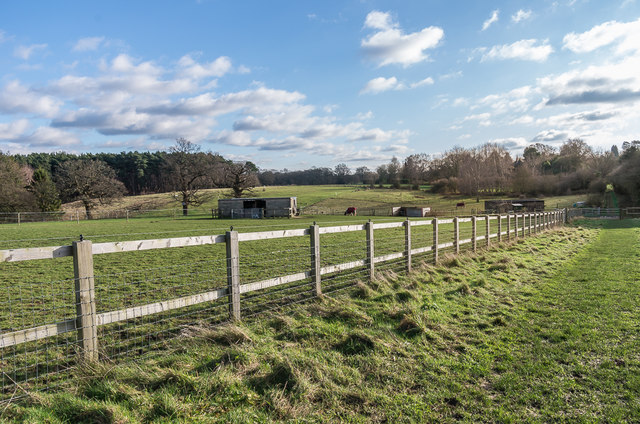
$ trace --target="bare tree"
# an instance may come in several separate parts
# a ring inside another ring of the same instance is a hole
[[[239,162],[228,164],[225,167],[226,185],[232,189],[233,197],[239,198],[245,194],[252,191],[255,186],[259,183],[257,176],[257,167],[250,160],[245,162]]]
[[[61,164],[56,173],[56,183],[63,200],[70,201],[81,200],[85,208],[88,220],[93,218],[92,211],[99,204],[109,204],[114,200],[122,197],[126,191],[124,184],[117,179],[115,171],[104,162],[96,160],[71,160]]]
[[[183,215],[188,215],[188,210],[191,205],[196,206],[200,205],[202,200],[200,193],[201,189],[214,186],[214,181],[221,179],[222,165],[222,158],[213,154],[200,152],[200,146],[191,142],[184,138],[178,138],[175,145],[171,147],[165,157],[165,165],[170,181],[170,186],[178,193],[181,200]]]

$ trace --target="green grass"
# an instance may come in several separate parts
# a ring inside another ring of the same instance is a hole
[[[371,283],[363,283],[341,296],[331,297],[223,327],[196,326],[177,341],[166,341],[166,352],[145,354],[135,363],[90,365],[76,371],[74,383],[60,393],[34,394],[22,403],[9,405],[0,416],[6,422],[488,422],[637,422],[640,418],[640,360],[638,356],[640,277],[637,263],[640,252],[640,221],[587,222],[576,228],[565,228],[472,256],[444,257],[440,266],[422,265],[410,277],[389,274]]]
[[[426,206],[435,210],[446,211],[454,210],[460,214],[471,214],[484,209],[484,200],[494,200],[496,197],[480,197],[479,202],[473,197],[454,195],[444,196],[428,192],[427,185],[420,190],[381,188],[370,189],[364,186],[326,185],[316,186],[274,186],[256,187],[250,197],[297,197],[298,207],[312,211],[333,211],[338,213],[349,207],[386,209],[395,206]],[[125,197],[111,205],[98,208],[97,211],[123,210],[134,210],[175,209],[179,215],[180,202],[171,193],[155,194]],[[228,189],[209,189],[201,191],[203,203],[199,206],[190,208],[192,214],[199,217],[209,216],[212,208],[217,208],[217,199],[231,196]],[[575,202],[585,200],[585,195],[543,197],[548,208],[569,207]],[[64,209],[69,210],[83,209],[80,201],[64,205]],[[455,208],[458,202],[465,202],[465,208]]]

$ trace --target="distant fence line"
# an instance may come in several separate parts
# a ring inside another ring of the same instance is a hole
[[[73,257],[73,278],[45,283],[6,284],[0,288],[0,401],[9,399],[19,387],[33,390],[55,386],[59,376],[76,366],[78,360],[95,361],[100,357],[113,358],[126,354],[138,355],[152,344],[180,334],[185,328],[205,322],[220,322],[235,320],[273,308],[351,287],[358,280],[374,279],[377,272],[392,269],[398,272],[410,272],[417,257],[437,264],[443,253],[457,254],[463,249],[475,251],[480,247],[489,248],[494,240],[498,242],[515,239],[540,232],[566,222],[565,210],[546,212],[429,219],[323,227],[316,224],[306,228],[260,232],[239,233],[233,230],[218,235],[102,243],[81,240],[66,246],[0,250],[0,262],[21,262]],[[210,245],[206,252],[219,252],[200,262],[196,256],[187,264],[123,272],[110,271],[96,276],[93,259],[97,255]]]

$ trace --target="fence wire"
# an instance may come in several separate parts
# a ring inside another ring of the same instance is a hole
[[[358,230],[322,233],[318,240],[319,248],[317,253],[307,231],[292,237],[273,238],[275,233],[264,233],[237,243],[237,286],[229,286],[235,271],[229,256],[229,237],[225,243],[178,248],[100,255],[91,260],[91,275],[84,275],[75,267],[77,278],[61,278],[46,282],[23,281],[21,275],[73,275],[70,258],[24,263],[33,267],[20,268],[15,264],[1,264],[7,272],[0,279],[0,402],[5,402],[35,390],[57,387],[79,362],[79,358],[114,359],[122,357],[137,357],[199,327],[219,324],[230,319],[234,303],[231,294],[235,287],[239,290],[239,315],[244,318],[292,304],[309,301],[318,295],[314,272],[321,273],[321,290],[324,295],[335,296],[370,278],[369,261],[373,260],[376,275],[405,273],[411,262],[434,261],[435,238],[433,222],[410,226],[385,223],[373,231],[373,259],[369,255],[367,231]],[[475,232],[478,248],[485,248],[488,221],[491,244],[498,244],[499,221],[503,232],[513,231],[512,235],[503,234],[499,239],[506,240],[527,235],[535,222],[541,225],[543,220],[512,216],[487,221],[485,216],[475,218]],[[471,219],[460,219],[456,230],[453,219],[439,219],[437,230],[438,255],[450,254],[456,251],[456,239],[460,251],[473,249],[474,226]],[[314,258],[320,254],[319,268],[315,268]],[[422,252],[409,255],[408,248]]]

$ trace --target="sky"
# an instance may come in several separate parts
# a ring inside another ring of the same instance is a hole
[[[262,169],[303,169],[347,164],[350,168],[375,166],[419,152],[435,156],[455,147],[474,147],[488,142],[501,144],[516,157],[531,142],[560,146],[566,139],[580,137],[596,149],[606,150],[625,141],[640,139],[640,0],[474,1],[428,0],[380,1],[358,0],[332,1],[307,0],[285,1],[156,0],[152,1],[38,1],[0,2],[0,150],[6,153],[57,152],[82,153],[167,150],[180,136],[234,161],[251,160]]]

